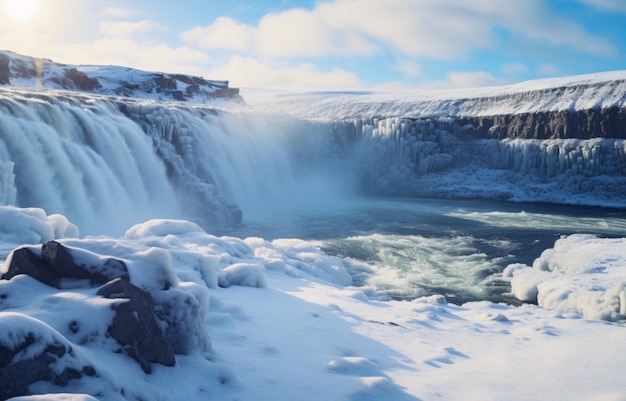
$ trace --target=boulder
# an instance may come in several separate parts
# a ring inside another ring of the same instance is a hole
[[[129,275],[127,267],[123,261],[113,258],[104,258],[85,250],[67,247],[56,241],[48,241],[42,245],[41,255],[44,260],[49,263],[54,270],[63,278],[87,279],[93,284],[100,285],[119,277],[129,280]]]
[[[28,246],[16,249],[11,253],[8,271],[2,275],[1,279],[10,279],[19,274],[26,274],[49,286],[60,288],[64,279],[86,279],[93,285],[100,285],[119,277],[129,280],[129,274],[126,264],[121,260],[113,258],[105,258],[85,250],[65,246],[56,241],[48,241],[40,248],[32,246]]]
[[[150,363],[158,363],[168,366],[175,366],[175,357],[171,346],[167,340],[154,313],[154,303],[150,294],[135,286],[123,278],[116,278],[99,289],[98,294],[106,298],[127,299],[127,301],[114,304],[115,316],[108,330],[108,334],[124,347],[124,351],[139,363],[144,373],[151,373]]]
[[[1,313],[0,322],[4,327],[5,332],[0,337],[0,400],[5,400],[9,398],[29,394],[28,389],[30,384],[40,381],[46,381],[58,386],[66,386],[71,380],[78,379],[84,376],[97,376],[96,369],[73,350],[70,344],[62,336],[45,324],[35,319],[19,313]]]
[[[59,288],[61,276],[48,262],[42,259],[38,248],[29,246],[25,246],[12,251],[9,257],[9,266],[7,272],[2,275],[2,279],[8,280],[17,275],[22,274],[26,274],[47,285],[54,287]]]

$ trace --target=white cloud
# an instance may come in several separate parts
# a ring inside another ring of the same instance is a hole
[[[375,53],[379,49],[374,43],[348,24],[349,20],[345,19],[348,15],[339,10],[328,10],[334,3],[323,3],[313,10],[293,9],[277,14],[268,14],[262,18],[255,32],[256,45],[260,54],[275,56],[321,56],[342,54],[347,55],[366,55]],[[342,15],[332,15],[335,11],[340,12]],[[337,21],[330,17],[340,18]]]
[[[509,63],[502,66],[502,72],[507,75],[514,75],[521,74],[525,73],[529,71],[528,67],[524,64],[520,62],[512,62],[514,63]]]
[[[421,73],[421,67],[418,63],[411,60],[404,59],[400,59],[391,67],[397,71],[402,73],[405,77],[410,78],[418,77]]]
[[[266,88],[289,90],[349,89],[360,89],[364,87],[356,75],[341,69],[333,69],[329,71],[320,71],[316,66],[306,63],[293,66],[273,66],[269,63],[258,60],[254,58],[235,56],[226,63],[207,72],[203,75],[216,79],[228,79],[233,87]]]
[[[317,56],[341,55],[350,56],[381,54],[391,52],[403,57],[422,57],[447,60],[460,58],[475,50],[493,48],[498,41],[496,30],[503,29],[519,40],[528,40],[545,45],[570,47],[589,54],[603,56],[616,54],[616,48],[608,41],[589,32],[581,25],[565,18],[549,7],[546,0],[511,0],[504,2],[497,0],[425,0],[417,1],[395,0],[335,0],[317,3],[312,10],[298,8],[265,15],[256,26],[243,24],[231,19],[219,19],[204,28],[199,27],[185,33],[181,36],[190,43],[212,47],[243,49],[241,36],[246,38],[246,46],[251,40],[258,55],[277,57]],[[229,39],[229,32],[238,32],[233,39]],[[611,0],[584,0],[598,2]],[[236,44],[229,46],[229,40]]]
[[[425,89],[442,89],[465,88],[496,86],[506,85],[512,83],[509,79],[499,78],[490,73],[483,71],[454,71],[446,74],[446,80],[428,81],[420,84],[419,87]]]
[[[107,36],[126,38],[140,35],[144,35],[156,31],[163,31],[168,29],[166,27],[154,21],[147,20],[133,22],[129,21],[102,21],[100,24],[100,31]]]
[[[103,14],[106,17],[118,19],[126,19],[134,17],[141,15],[141,11],[136,9],[121,8],[115,7],[109,7],[104,10]]]
[[[510,81],[506,79],[498,78],[487,72],[481,71],[475,72],[452,72],[448,73],[448,79],[451,85],[452,86],[458,88],[480,87],[489,86],[496,86],[510,83]]]
[[[608,11],[619,12],[626,13],[626,2],[623,0],[577,0],[588,5],[594,7]]]
[[[560,72],[559,68],[553,64],[549,63],[542,63],[539,67],[539,73],[543,75],[550,75],[555,76],[553,75],[558,75]]]
[[[250,49],[252,44],[253,28],[247,25],[226,17],[218,17],[212,25],[204,27],[195,27],[182,33],[181,37],[184,41],[195,44],[204,49],[227,49],[239,51],[245,51]]]

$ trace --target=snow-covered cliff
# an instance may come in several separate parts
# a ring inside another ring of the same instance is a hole
[[[98,94],[164,101],[187,101],[197,103],[204,103],[220,99],[235,101],[241,101],[238,88],[229,88],[228,81],[207,80],[200,77],[181,74],[172,74],[157,72],[148,72],[125,67],[109,66],[70,65],[55,62],[51,60],[21,55],[8,51],[0,51],[0,85],[6,85],[30,88],[43,88],[69,90]]]

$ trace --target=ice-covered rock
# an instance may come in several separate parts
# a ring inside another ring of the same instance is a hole
[[[65,386],[72,380],[77,380],[84,376],[96,376],[97,372],[93,365],[61,335],[45,323],[21,313],[2,311],[0,315],[0,368],[0,399],[5,400],[9,398],[28,394],[28,386],[39,381],[49,381],[58,386]]]
[[[151,373],[150,363],[160,363],[166,366],[175,366],[175,358],[173,350],[166,338],[155,316],[155,306],[150,294],[133,285],[123,278],[118,278],[111,281],[99,289],[97,294],[106,298],[122,299],[123,301],[113,305],[115,316],[108,330],[108,334],[124,347],[125,352],[139,363],[144,373]]]

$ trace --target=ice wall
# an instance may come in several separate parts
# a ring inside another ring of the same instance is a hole
[[[363,192],[379,195],[396,195],[497,198],[507,200],[551,202],[572,204],[626,207],[626,140],[607,138],[577,139],[476,139],[473,125],[459,125],[459,120],[448,118],[409,119],[404,118],[348,119],[341,124],[333,123],[334,136],[346,138],[350,144],[345,148],[354,170],[358,171]],[[612,125],[608,119],[604,125]]]

